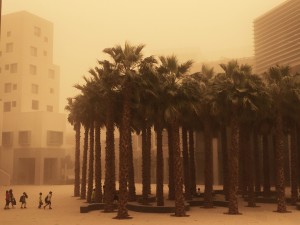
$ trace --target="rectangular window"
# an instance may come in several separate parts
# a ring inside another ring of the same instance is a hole
[[[12,101],[12,107],[16,107],[16,101]]]
[[[41,28],[35,26],[34,29],[34,35],[39,36],[37,37],[41,36]]]
[[[11,35],[11,31],[8,31],[7,33],[7,37],[10,37]]]
[[[17,90],[17,84],[13,84],[13,90]]]
[[[61,146],[63,143],[63,132],[55,131],[47,131],[47,145],[50,146]]]
[[[39,102],[36,100],[32,100],[32,109],[34,110],[38,110],[39,108]]]
[[[52,88],[50,88],[50,93],[53,94],[54,93],[54,89]]]
[[[31,89],[31,93],[36,94],[38,94],[39,90],[39,86],[35,84],[32,84]]]
[[[44,39],[45,42],[48,42],[48,37],[45,36]]]
[[[31,65],[30,64],[29,69],[30,74],[35,75],[37,74],[37,67],[35,65]]]
[[[53,69],[49,69],[48,73],[48,77],[51,79],[54,79],[55,75],[55,73]]]
[[[32,46],[30,48],[30,54],[31,56],[35,56],[36,58],[37,54],[37,48]]]
[[[47,111],[49,112],[53,112],[53,106],[49,105],[47,105]]]
[[[2,132],[2,143],[3,147],[11,147],[13,144],[13,132]]]
[[[11,83],[5,83],[4,86],[4,92],[6,93],[10,93],[12,89],[12,87]]]
[[[43,55],[46,56],[47,56],[47,51],[43,51]]]
[[[19,138],[18,136],[19,145],[24,146],[29,146],[31,141],[31,132],[29,131],[19,131]]]
[[[3,105],[3,111],[6,112],[10,112],[11,110],[11,102],[4,102]]]
[[[7,43],[6,46],[6,52],[8,53],[13,52],[13,43]]]
[[[18,69],[18,64],[16,63],[14,63],[10,65],[10,72],[13,73],[17,73]]]
[[[6,64],[5,66],[5,70],[9,70],[9,66],[10,68],[9,64]]]

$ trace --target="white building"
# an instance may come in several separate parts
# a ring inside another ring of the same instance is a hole
[[[1,108],[0,127],[2,122],[2,147],[0,157],[0,179],[5,179],[5,182],[11,182],[15,184],[32,184],[59,183],[61,180],[62,174],[61,164],[65,155],[65,151],[62,147],[66,122],[66,118],[64,114],[59,113],[59,67],[53,64],[53,24],[46,20],[24,11],[2,16],[2,23],[1,41],[0,50],[0,84]]]

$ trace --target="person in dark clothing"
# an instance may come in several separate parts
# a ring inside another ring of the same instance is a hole
[[[16,201],[14,195],[13,196],[13,191],[11,188],[9,191],[9,201],[11,204],[13,209],[16,204]]]
[[[51,190],[47,196],[46,196],[45,200],[45,204],[44,209],[49,205],[49,209],[52,209],[51,204],[52,192]]]
[[[27,208],[26,205],[26,199],[28,198],[28,194],[27,196],[26,192],[23,192],[23,194],[20,199],[21,204],[21,208]]]

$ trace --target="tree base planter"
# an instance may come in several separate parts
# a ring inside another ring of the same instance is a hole
[[[213,203],[214,207],[220,206],[221,207],[228,207],[228,200],[227,202],[224,198],[224,196],[220,195],[215,195],[214,198]],[[204,208],[203,205],[204,207],[204,202],[203,198],[195,198],[192,200],[187,202],[191,205],[189,206],[200,206]]]
[[[288,210],[284,211],[280,211],[276,210],[272,212],[281,213],[293,213],[290,211],[286,211]]]
[[[129,202],[127,205],[127,209],[133,211],[137,212],[152,213],[174,213],[175,211],[175,209],[174,202],[168,202],[166,201],[164,206],[157,206],[156,203],[154,203],[147,205],[143,205],[139,203],[135,202]],[[185,203],[185,209],[187,212],[190,208],[190,204],[189,203]]]
[[[104,208],[104,203],[93,203],[85,206],[81,206],[80,209],[80,213],[87,213],[91,211],[98,210],[103,210]]]
[[[134,217],[129,216],[123,217],[119,217],[117,216],[112,219],[124,220],[128,219],[132,219]]]
[[[224,214],[229,215],[242,215],[242,213],[234,213],[224,212]]]

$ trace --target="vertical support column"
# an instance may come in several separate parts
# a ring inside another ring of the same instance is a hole
[[[35,183],[36,185],[40,185],[44,184],[44,160],[43,156],[40,155],[40,156],[35,157]]]

